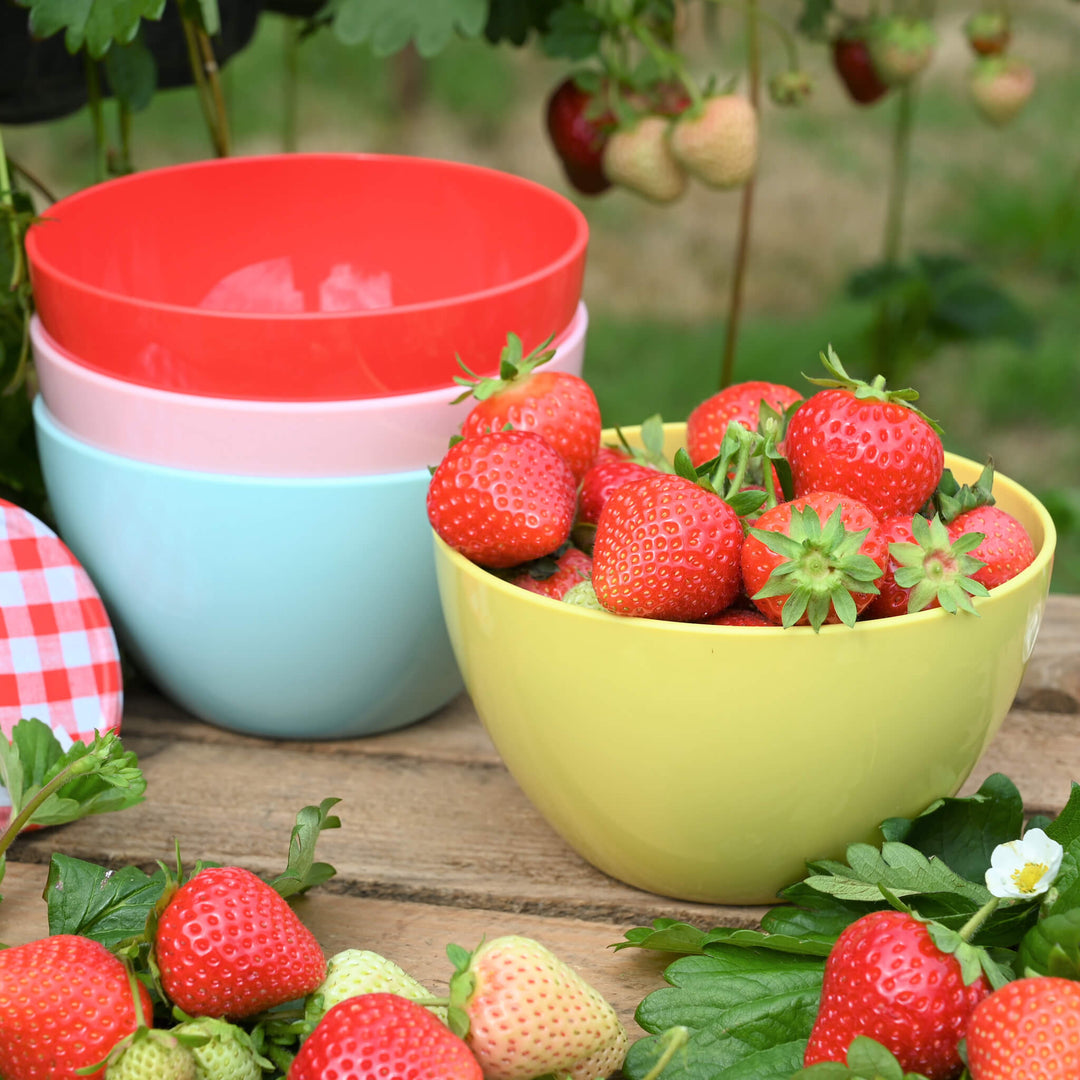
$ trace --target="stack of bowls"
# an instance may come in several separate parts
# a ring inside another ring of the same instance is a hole
[[[527,350],[554,336],[553,368],[581,373],[587,317],[580,299],[587,235],[585,219],[570,202],[543,187],[504,173],[446,162],[378,155],[290,155],[215,161],[155,170],[102,184],[54,204],[30,231],[27,246],[37,310],[31,337],[41,390],[34,408],[40,458],[59,530],[101,591],[122,641],[158,688],[200,718],[237,730],[274,737],[329,738],[371,734],[420,720],[457,695],[462,685],[440,612],[424,498],[429,474],[470,405],[457,403],[457,356],[478,375],[495,375],[508,332],[519,334]]]

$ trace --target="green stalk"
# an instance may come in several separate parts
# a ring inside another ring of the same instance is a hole
[[[117,105],[119,134],[120,138],[120,151],[119,172],[126,174],[134,171],[131,152],[132,119],[133,115],[131,108],[124,100],[118,100]]]
[[[723,354],[719,380],[720,390],[733,383],[744,292],[744,288],[749,259],[752,215],[756,181],[756,176],[751,176],[742,192],[733,273]],[[761,58],[759,19],[760,14],[758,0],[747,0],[745,8],[749,95],[752,104],[757,110],[760,104]]]
[[[94,182],[103,182],[107,177],[107,142],[100,79],[97,62],[86,52],[85,63],[88,92],[88,105],[94,137]]]
[[[897,97],[897,109],[892,141],[892,156],[883,247],[882,261],[890,267],[899,264],[902,246],[904,215],[910,167],[910,152],[914,120],[914,88],[909,82],[899,89]],[[889,300],[886,296],[880,303],[877,320],[876,371],[886,377],[886,381],[891,382],[895,379],[898,360],[897,336],[894,332]]]
[[[14,290],[22,279],[23,269],[21,235],[16,216],[12,183],[10,177],[3,139],[2,132],[0,130],[0,201],[9,211],[8,223],[12,248],[12,260],[13,266],[9,289]]]
[[[302,22],[299,18],[285,17],[283,21],[284,37],[283,60],[283,99],[282,144],[283,151],[287,153],[295,153],[298,147],[299,77],[299,58],[302,26]]]

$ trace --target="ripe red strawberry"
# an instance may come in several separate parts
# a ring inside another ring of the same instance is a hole
[[[611,182],[604,174],[602,164],[603,151],[609,134],[615,125],[614,116],[607,110],[597,107],[595,95],[585,90],[571,77],[558,84],[548,100],[546,111],[546,121],[548,133],[567,177],[573,187],[582,194],[593,195],[599,194],[611,187]]]
[[[235,1019],[247,1017],[310,993],[324,980],[326,962],[318,942],[283,899],[271,886],[243,868],[228,866],[203,869],[173,893],[159,917],[153,941],[163,989],[173,1004],[189,1015]]]
[[[543,566],[531,565],[529,569],[512,577],[512,583],[531,592],[558,600],[562,600],[568,590],[582,581],[590,580],[592,569],[592,560],[589,555],[575,547],[570,547],[557,559],[551,560],[552,566]]]
[[[970,45],[974,53],[979,56],[994,56],[1003,54],[1007,49],[1011,36],[1010,18],[1005,11],[983,10],[972,14],[965,23],[964,29]]]
[[[966,1038],[969,1067],[974,1080],[1060,1080],[1080,1076],[1080,982],[1060,977],[1039,976],[1018,979],[1001,987],[980,1002],[971,1015]]]
[[[920,515],[904,515],[882,522],[881,533],[889,545],[890,557],[884,574],[876,581],[879,591],[864,613],[871,618],[891,617],[940,606],[953,613],[959,610],[975,612],[969,596],[986,596],[987,590],[973,575],[985,564],[969,553],[986,538],[980,533],[957,534],[954,539],[938,516],[930,522]]]
[[[972,558],[982,561],[985,565],[970,575],[975,581],[990,589],[1013,578],[1034,561],[1035,551],[1030,537],[1021,523],[1014,517],[996,506],[984,505],[960,514],[948,526],[949,537],[955,541],[968,532],[984,534],[984,539],[969,551]]]
[[[568,539],[574,521],[576,501],[576,483],[567,461],[542,437],[530,431],[497,431],[453,444],[432,476],[427,497],[428,518],[436,532],[450,546],[481,566],[503,569],[553,553]]]
[[[411,1080],[484,1080],[480,1066],[466,1044],[427,1009],[404,997],[391,993],[370,993],[348,998],[329,1009],[308,1038],[304,1041],[287,1074],[287,1080],[323,1080],[334,1076],[341,1080],[381,1080],[399,1077]]]
[[[974,104],[981,115],[994,126],[1002,126],[1013,120],[1025,106],[1035,89],[1035,75],[1033,69],[1025,62],[1012,56],[990,56],[978,61],[972,71],[969,81],[969,91]]]
[[[684,193],[687,183],[686,173],[672,154],[669,138],[670,121],[667,117],[651,114],[637,119],[632,126],[621,128],[610,135],[604,151],[603,162],[604,172],[612,182],[657,203],[668,203],[677,199]]]
[[[936,45],[936,35],[931,24],[924,19],[894,16],[873,22],[867,42],[875,69],[884,82],[890,85],[896,85],[908,82],[923,71],[931,61]]]
[[[478,400],[460,427],[464,438],[501,430],[508,426],[542,435],[562,456],[570,467],[576,481],[580,481],[595,458],[600,446],[601,418],[595,395],[584,378],[567,372],[536,370],[555,354],[543,345],[523,358],[521,340],[511,333],[502,352],[499,378],[459,377],[454,381],[468,389],[456,401],[472,396]]]
[[[658,470],[634,458],[624,451],[606,446],[600,450],[595,461],[583,478],[578,499],[578,522],[596,525],[604,505],[612,492],[627,483],[654,475]]]
[[[844,1062],[852,1040],[859,1035],[870,1037],[890,1050],[905,1071],[917,1072],[932,1080],[952,1080],[964,1067],[957,1050],[974,1007],[990,993],[990,985],[982,973],[969,985],[965,984],[959,959],[937,947],[928,926],[903,911],[877,911],[859,918],[842,932],[827,958],[820,1007],[804,1057],[806,1067],[821,1062]]]
[[[576,1069],[587,1062],[590,1070],[600,1065],[611,1072],[621,1066],[626,1034],[613,1008],[596,990],[539,942],[520,936],[505,936],[483,943],[472,953],[453,945],[448,950],[456,969],[450,984],[450,1028],[460,1032],[480,1063],[485,1080],[526,1080],[552,1073],[583,1077]],[[589,1071],[589,1080],[609,1074]]]
[[[833,66],[852,99],[858,104],[866,105],[874,103],[888,93],[890,87],[879,75],[874,66],[865,36],[865,30],[857,27],[852,27],[833,40],[832,49]]]
[[[706,98],[703,103],[686,111],[673,126],[670,133],[671,152],[687,173],[709,187],[727,189],[744,185],[753,175],[757,165],[759,136],[757,111],[748,99],[736,94],[725,94]]]
[[[103,1062],[118,1043],[137,1029],[138,1022],[132,988],[125,966],[106,947],[89,938],[72,935],[56,935],[0,951],[0,1074],[7,1080],[81,1080],[78,1070]],[[152,1015],[152,1005],[146,988],[138,984],[142,1014],[147,1023]],[[104,1069],[88,1074],[91,1080],[99,1080]]]
[[[745,588],[756,607],[772,621],[787,626],[809,623],[816,631],[824,623],[842,622],[850,627],[878,592],[874,583],[883,573],[889,553],[876,516],[855,499],[832,492],[817,492],[781,504],[761,514],[742,547],[741,566]]]
[[[623,615],[691,622],[717,613],[729,606],[740,590],[739,558],[744,532],[738,515],[723,498],[681,475],[660,474],[619,487],[608,499],[597,524],[593,552],[593,584],[600,602],[607,610]]]
[[[796,496],[816,491],[835,491],[859,500],[881,519],[916,513],[933,493],[942,475],[945,455],[936,426],[911,404],[919,396],[912,390],[887,391],[880,376],[871,385],[848,376],[832,349],[821,357],[832,378],[810,380],[827,388],[814,394],[793,413],[785,438],[785,451],[791,466]]]
[[[762,381],[748,381],[729,386],[700,403],[689,415],[686,428],[687,449],[695,466],[710,460],[718,454],[729,422],[735,420],[752,431],[758,430],[761,402],[782,415],[792,404],[802,400],[802,394],[788,386]]]
[[[707,625],[751,627],[768,627],[778,625],[756,609],[730,608],[716,616],[701,621]]]

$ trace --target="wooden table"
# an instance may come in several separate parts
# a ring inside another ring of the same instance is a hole
[[[169,862],[176,837],[189,864],[202,857],[273,874],[283,869],[295,812],[328,796],[340,796],[341,829],[323,834],[318,857],[337,866],[337,878],[298,901],[298,910],[329,954],[348,947],[369,948],[389,956],[439,993],[451,971],[444,950],[448,941],[472,948],[484,937],[518,932],[541,940],[575,967],[612,1001],[633,1033],[633,1008],[662,982],[663,955],[608,949],[629,928],[663,915],[701,925],[754,925],[762,909],[716,907],[665,899],[620,884],[595,870],[571,851],[530,806],[505,769],[464,695],[421,725],[381,736],[333,743],[273,742],[236,735],[192,719],[157,696],[134,692],[128,696],[123,731],[124,744],[137,753],[148,783],[146,802],[139,807],[23,836],[12,846],[0,911],[0,940],[14,945],[47,934],[43,889],[49,857],[54,850],[116,867],[133,863],[151,871],[159,858]],[[972,792],[990,772],[1004,771],[1016,782],[1030,811],[1056,813],[1066,801],[1073,778],[1080,778],[1080,597],[1053,596],[1022,687],[1002,729],[964,787]]]

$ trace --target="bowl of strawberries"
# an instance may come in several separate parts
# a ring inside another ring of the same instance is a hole
[[[807,860],[834,857],[890,816],[910,816],[961,786],[1008,712],[1034,645],[1049,587],[1055,541],[1052,519],[1036,497],[992,467],[945,452],[936,425],[916,408],[914,393],[851,379],[830,349],[821,384],[806,393],[768,383],[736,384],[702,403],[682,425],[649,421],[635,429],[605,430],[574,375],[561,388],[512,386],[480,402],[432,477],[427,497],[442,609],[466,689],[508,769],[536,808],[579,854],[614,878],[660,895],[711,903],[762,903],[800,876]]]

